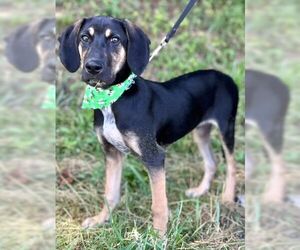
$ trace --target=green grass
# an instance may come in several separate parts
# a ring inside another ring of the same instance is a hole
[[[67,170],[72,177],[71,184],[57,186],[57,249],[236,249],[244,247],[244,210],[237,207],[228,207],[220,204],[220,195],[223,189],[226,168],[220,143],[216,132],[213,133],[213,147],[218,163],[218,171],[209,193],[199,199],[187,199],[183,193],[188,187],[198,185],[203,175],[202,162],[197,149],[189,135],[168,148],[166,161],[167,177],[167,188],[170,212],[167,238],[161,241],[151,229],[151,198],[149,180],[145,169],[139,160],[131,156],[126,159],[123,175],[121,202],[112,214],[112,218],[109,224],[92,230],[81,230],[80,225],[84,218],[99,212],[103,203],[104,164],[103,153],[92,128],[93,111],[84,111],[80,109],[84,86],[80,79],[79,73],[71,74],[62,69],[58,79],[58,100],[60,108],[57,113],[56,155],[58,162],[58,176]],[[189,16],[185,19],[173,40],[149,66],[143,76],[147,79],[162,81],[193,70],[211,68],[218,69],[232,76],[238,85],[242,97],[244,92],[244,4],[242,0],[224,1],[212,1],[203,1],[194,8]],[[152,42],[150,49],[154,49],[176,20],[185,3],[181,1],[84,1],[57,1],[58,7],[58,32],[68,25],[85,16],[102,15],[110,15],[128,19],[137,24],[148,34]],[[243,193],[244,189],[243,175],[244,147],[243,143],[244,131],[244,101],[241,97],[238,113],[235,156],[238,163],[238,193]]]

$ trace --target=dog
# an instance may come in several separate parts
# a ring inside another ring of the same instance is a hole
[[[90,85],[106,89],[113,85],[123,82],[132,72],[137,75],[135,82],[114,104],[101,110],[94,110],[94,123],[96,134],[104,149],[106,170],[105,195],[106,203],[99,214],[84,221],[82,227],[87,228],[102,224],[108,220],[110,212],[114,209],[120,198],[120,188],[123,158],[126,153],[131,152],[139,157],[148,171],[151,185],[152,201],[153,227],[163,236],[167,231],[168,213],[164,164],[166,147],[192,131],[204,159],[205,174],[200,185],[194,188],[188,189],[185,193],[190,197],[198,197],[207,192],[216,170],[216,163],[210,145],[210,132],[213,125],[217,126],[220,132],[227,163],[227,174],[225,188],[222,199],[226,202],[234,202],[236,180],[235,176],[236,168],[234,157],[234,143],[235,121],[238,103],[238,90],[236,85],[230,77],[215,70],[201,70],[186,74],[162,83],[155,82],[144,79],[140,76],[147,65],[149,60],[149,50],[150,40],[141,28],[126,20],[103,16],[97,16],[88,18],[84,18],[66,28],[59,38],[59,56],[62,63],[69,72],[74,72],[81,68],[83,81]]]
[[[246,122],[247,128],[252,127],[258,128],[265,148],[272,165],[272,171],[269,183],[263,197],[264,201],[269,202],[281,202],[284,200],[285,190],[285,180],[284,175],[285,169],[282,154],[284,127],[285,119],[289,103],[289,92],[288,88],[278,77],[258,71],[250,69],[246,71]],[[246,152],[246,179],[250,179],[253,169],[253,160],[249,149],[247,147]]]
[[[31,72],[35,70],[39,67],[41,68],[41,80],[48,83],[53,84],[55,83],[56,75],[56,58],[55,47],[56,43],[55,28],[55,19],[51,18],[44,18],[44,19],[24,25],[18,28],[8,36],[5,39],[6,45],[5,50],[5,54],[9,62],[20,71],[25,72]]]

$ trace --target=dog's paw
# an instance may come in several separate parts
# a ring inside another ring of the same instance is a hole
[[[267,204],[268,203],[282,203],[284,200],[284,195],[280,193],[275,192],[272,190],[268,191],[266,191],[263,195],[262,199],[263,203]]]
[[[199,197],[203,195],[208,192],[208,189],[206,188],[202,188],[201,186],[199,187],[191,188],[185,191],[186,196],[190,197],[191,198]]]
[[[96,218],[94,217],[90,217],[86,219],[85,219],[81,225],[83,229],[93,228],[97,226],[99,224]]]
[[[280,203],[284,202],[285,194],[285,187],[283,179],[280,177],[276,176],[271,178],[271,183],[267,185],[266,189],[263,194],[262,197],[263,204],[264,203]]]
[[[235,200],[235,198],[234,193],[223,193],[222,196],[222,203],[225,204],[234,204]]]
[[[157,236],[158,235],[160,239],[166,239],[167,237],[167,229],[166,228],[164,229],[153,229],[157,232]]]
[[[97,215],[99,216],[90,217],[84,220],[82,224],[81,225],[83,229],[95,228],[96,227],[100,225],[102,225],[108,222],[108,219],[102,218],[102,216]]]
[[[154,227],[154,231],[156,231],[159,237],[162,238],[166,237],[167,229],[167,222],[163,223],[161,222],[163,221],[158,221],[160,222],[154,222],[153,229]]]

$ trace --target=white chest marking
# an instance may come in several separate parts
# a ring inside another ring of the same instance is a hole
[[[128,153],[129,149],[124,142],[123,138],[121,134],[116,125],[116,123],[115,118],[110,106],[105,108],[101,109],[104,118],[103,127],[103,135],[107,141],[115,147],[120,151],[124,153]]]

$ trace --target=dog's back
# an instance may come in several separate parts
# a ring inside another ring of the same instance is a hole
[[[183,136],[201,123],[208,121],[217,121],[221,127],[226,121],[225,117],[230,117],[235,118],[238,104],[238,89],[231,77],[215,70],[200,70],[183,75],[170,80],[164,83],[150,83],[151,88],[156,100],[158,99],[160,103],[154,111],[157,114],[161,114],[157,118],[161,127],[158,133],[158,140],[163,144],[168,144],[172,143]]]

